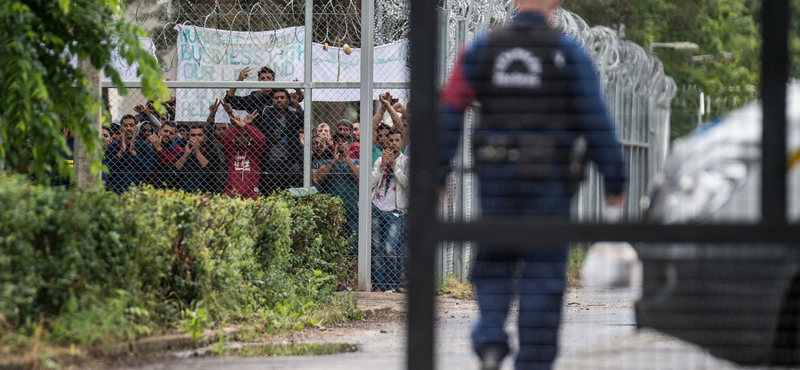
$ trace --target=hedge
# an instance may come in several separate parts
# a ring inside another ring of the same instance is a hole
[[[93,345],[178,330],[188,315],[202,308],[216,325],[254,324],[266,331],[279,328],[281,317],[291,316],[296,319],[328,304],[351,262],[345,256],[349,245],[343,233],[343,218],[339,199],[321,195],[297,199],[282,195],[256,200],[243,200],[171,190],[133,189],[120,196],[100,190],[78,191],[32,185],[25,177],[0,174],[0,342],[0,355],[25,351],[34,336],[54,345]]]

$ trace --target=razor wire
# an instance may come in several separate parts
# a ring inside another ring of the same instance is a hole
[[[305,2],[296,0],[274,1],[270,3],[242,0],[228,1],[188,0],[156,1],[137,1],[129,4],[126,13],[126,20],[145,29],[153,43],[163,71],[168,74],[177,68],[178,52],[176,42],[178,35],[176,27],[195,26],[218,30],[220,41],[234,31],[249,33],[253,45],[259,45],[266,53],[276,49],[276,39],[262,35],[264,31],[271,31],[292,27],[304,26],[304,10]],[[337,46],[347,44],[353,47],[361,47],[361,11],[357,1],[351,0],[328,0],[314,5],[312,42]],[[406,0],[388,0],[375,2],[375,44],[379,46],[407,39],[409,31]],[[235,56],[234,40],[229,36],[229,42],[220,44],[227,52]],[[299,43],[302,37],[298,32],[296,39]]]
[[[622,39],[610,28],[599,26],[591,27],[577,14],[559,8],[552,19],[552,24],[577,42],[588,52],[594,63],[623,147],[626,160],[630,167],[630,179],[626,207],[620,211],[622,220],[635,221],[641,218],[640,200],[645,194],[652,178],[662,167],[669,146],[671,101],[678,91],[675,81],[665,74],[662,63],[657,58],[635,43]],[[516,12],[513,0],[460,0],[443,3],[442,8],[446,14],[444,26],[447,41],[443,43],[446,64],[439,69],[449,74],[460,49],[487,31],[507,23]],[[459,171],[459,166],[472,167],[469,141],[462,143],[461,157],[457,164],[455,187],[456,193],[467,195],[448,199],[463,204],[449,208],[445,218],[450,221],[470,221],[479,214],[477,183],[471,174]],[[591,164],[588,173],[575,201],[574,218],[579,222],[602,222],[606,212],[601,177]],[[472,245],[466,242],[461,246],[449,242],[442,260],[453,260],[453,251],[464,256],[467,264]],[[480,119],[466,118],[464,132],[471,132]],[[464,280],[459,271],[468,271],[448,266],[439,272],[452,271]],[[467,117],[477,117],[472,113]]]
[[[620,38],[613,30],[601,26],[591,27],[576,14],[560,9],[552,19],[553,25],[578,42],[592,56],[631,169],[631,182],[623,218],[637,221],[640,212],[639,200],[666,156],[669,134],[670,102],[678,90],[673,80],[665,75],[662,63],[638,45]],[[235,46],[244,37],[246,42],[269,54],[279,49],[278,29],[294,29],[289,37],[299,44],[306,36],[300,31],[305,22],[305,1],[279,0],[268,3],[245,0],[146,1],[142,0],[128,4],[126,19],[146,29],[165,76],[176,76],[180,52],[178,45],[182,36],[178,31],[190,26],[211,29],[222,52],[208,57],[212,63],[223,63],[222,56],[235,57],[241,53]],[[468,44],[483,33],[507,23],[515,13],[514,0],[449,0],[440,2],[442,36],[440,66],[443,76],[450,72],[460,48]],[[346,44],[354,48],[361,46],[361,8],[355,0],[329,0],[314,4],[311,36],[312,42],[342,50]],[[380,46],[407,40],[409,32],[407,0],[375,1],[374,28],[374,46]],[[449,221],[471,221],[481,212],[477,203],[478,183],[469,174],[462,172],[449,185],[453,194],[443,206],[442,216]],[[601,220],[604,212],[603,191],[600,179],[596,171],[591,170],[576,200],[576,219],[580,222]],[[353,120],[359,115],[355,104],[315,102],[311,114],[314,126],[324,123],[332,125],[342,118]],[[462,278],[467,270],[471,246],[466,242],[463,247],[451,244],[442,250],[440,277],[451,272]],[[470,139],[463,140],[460,167],[471,167]],[[466,132],[470,132],[479,119],[477,112],[470,112],[465,120]],[[371,112],[360,118],[366,122]]]

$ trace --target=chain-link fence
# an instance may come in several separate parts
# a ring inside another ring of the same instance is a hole
[[[590,27],[576,14],[560,9],[553,22],[555,26],[579,42],[592,58],[605,91],[606,101],[613,117],[629,169],[629,181],[625,206],[619,213],[622,221],[635,221],[640,219],[641,211],[640,199],[644,196],[652,178],[661,168],[669,147],[671,101],[677,89],[672,79],[665,75],[660,61],[636,44],[620,39],[613,30],[603,27]],[[450,71],[459,49],[490,29],[505,24],[514,13],[513,1],[467,0],[448,2],[439,19],[447,26],[442,33],[439,59],[448,62],[439,64],[440,83]],[[469,169],[473,167],[471,131],[480,123],[480,114],[471,110],[465,116],[462,140],[451,184],[452,194],[448,194],[444,214],[447,221],[471,221],[477,219],[481,211],[477,200],[478,184]],[[605,211],[604,192],[600,175],[594,166],[590,165],[573,207],[573,218],[580,222],[595,222],[604,220]],[[452,273],[463,281],[466,277],[473,243],[457,243],[451,242],[438,254],[437,275],[442,276]]]
[[[732,110],[743,106],[756,99],[756,91],[754,86],[741,86],[725,88],[721,93],[716,96],[704,93],[698,85],[684,85],[679,88],[672,102],[672,111],[670,136],[672,140],[678,139],[687,135],[693,130],[724,117]]]
[[[370,27],[372,66],[362,69],[362,15],[360,1],[299,2],[199,1],[133,2],[127,6],[126,19],[145,28],[149,37],[142,40],[157,57],[172,88],[173,99],[166,114],[158,116],[136,88],[135,69],[129,67],[123,77],[130,89],[126,95],[108,87],[103,94],[113,122],[103,131],[107,138],[105,162],[110,172],[105,176],[108,189],[120,193],[135,183],[252,198],[287,189],[313,186],[319,191],[342,199],[346,231],[353,236],[351,255],[359,255],[359,228],[371,235],[361,249],[370,249],[361,264],[371,267],[371,276],[359,279],[379,290],[403,289],[404,271],[404,212],[407,207],[408,167],[407,102],[407,14],[405,1],[376,2]],[[375,85],[370,98],[360,91],[366,69],[371,71]],[[365,144],[364,157],[360,152],[362,128],[372,140]],[[362,114],[359,102],[366,99],[374,111]],[[359,204],[359,189],[367,187],[369,199]],[[359,225],[359,213],[363,208],[369,220]]]
[[[128,18],[148,30],[150,45],[172,83],[174,98],[166,115],[157,116],[131,82],[127,96],[109,88],[103,91],[113,122],[107,135],[117,138],[107,144],[108,188],[121,193],[133,182],[250,197],[285,189],[312,186],[343,199],[347,229],[355,236],[361,228],[370,227],[370,264],[374,286],[382,290],[403,288],[403,221],[407,198],[407,163],[410,152],[407,106],[413,106],[404,84],[407,79],[407,11],[405,1],[375,2],[372,78],[376,87],[368,101],[373,110],[362,115],[360,86],[363,82],[361,8],[353,1],[315,3],[309,24],[304,2],[288,1],[270,6],[242,1],[211,1],[133,2],[127,9]],[[676,89],[657,60],[635,45],[618,39],[611,30],[601,27],[589,28],[577,15],[560,10],[554,24],[579,41],[591,54],[606,90],[606,96],[622,139],[631,177],[624,219],[638,220],[639,200],[664,158],[668,142],[670,111],[669,102]],[[445,26],[441,35],[440,76],[443,83],[459,48],[489,29],[507,21],[514,11],[512,1],[476,1],[446,2],[439,16]],[[478,184],[472,173],[472,138],[465,135],[441,211],[443,219],[468,222],[479,216]],[[598,173],[591,169],[576,199],[575,218],[581,221],[600,220],[604,212],[603,191]],[[464,281],[471,257],[472,243],[448,243],[439,255],[440,278],[452,274]],[[480,122],[480,112],[471,110],[464,119],[467,134]],[[360,153],[362,128],[372,135],[364,158]],[[152,156],[150,166],[128,158],[132,151]],[[368,226],[359,223],[359,210],[370,203]],[[368,202],[359,203],[359,182],[370,189]],[[369,182],[361,182],[361,166],[367,164]],[[353,255],[357,255],[358,237],[353,238]]]
[[[312,129],[306,135],[304,97],[303,89],[255,90],[246,94],[222,90],[215,97],[212,89],[182,88],[174,90],[175,100],[164,114],[158,115],[144,99],[136,100],[137,90],[132,88],[125,98],[118,97],[107,99],[113,122],[102,134],[107,138],[104,164],[109,168],[105,183],[109,190],[121,193],[133,185],[148,184],[158,188],[172,188],[192,192],[223,193],[230,196],[252,198],[306,185],[314,186],[318,192],[341,198],[345,230],[352,238],[351,256],[358,256],[359,177],[361,164],[366,165],[371,173],[371,266],[373,287],[383,291],[403,288],[404,244],[404,213],[407,206],[408,158],[403,152],[409,147],[407,139],[408,116],[403,105],[385,92],[376,91],[378,108],[362,120],[358,108],[359,90],[342,90],[344,97],[356,101],[316,101],[310,104]],[[213,101],[202,111],[191,111],[200,119],[184,120],[174,118],[182,98],[193,99],[200,97]],[[375,145],[370,147],[366,157],[361,160],[359,135],[362,128],[374,132]],[[307,139],[310,146],[310,184],[304,184],[304,148]],[[115,89],[107,89],[106,96],[119,96]],[[316,90],[317,94],[335,96],[332,91]]]

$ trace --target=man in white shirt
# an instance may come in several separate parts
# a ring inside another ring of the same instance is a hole
[[[408,206],[409,166],[409,158],[401,152],[403,140],[401,131],[396,128],[392,128],[387,135],[387,147],[382,151],[382,155],[374,162],[371,181],[372,195],[372,281],[374,289],[382,291],[391,290],[397,292],[403,292],[404,255],[403,251],[405,214]]]

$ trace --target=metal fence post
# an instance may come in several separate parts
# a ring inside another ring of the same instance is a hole
[[[786,214],[787,189],[786,180],[786,146],[786,94],[788,78],[788,41],[789,13],[788,0],[773,0],[763,2],[762,15],[762,59],[761,84],[763,104],[762,158],[763,162],[762,177],[761,201],[762,223],[769,226],[783,226],[787,225]]]
[[[374,22],[373,24],[374,4],[372,0],[362,1],[361,34],[361,85],[360,120],[362,128],[360,135],[360,146],[359,191],[359,212],[358,287],[360,291],[371,291],[371,280],[371,187],[372,149],[373,57]]]
[[[305,87],[304,96],[304,117],[303,170],[303,187],[311,187],[311,136],[313,113],[313,107],[312,103],[313,97],[313,89],[311,88],[312,74],[312,48],[313,30],[312,26],[313,10],[313,0],[305,0],[304,61],[304,83]]]

